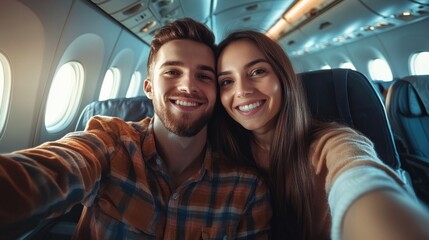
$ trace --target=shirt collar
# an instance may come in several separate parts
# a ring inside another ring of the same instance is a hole
[[[142,143],[142,147],[143,161],[152,166],[156,166],[159,167],[157,163],[156,162],[157,159],[161,159],[161,158],[158,154],[156,148],[155,139],[153,129],[153,118],[152,118],[148,125],[148,127],[143,140]],[[200,172],[202,177],[205,171],[207,171],[209,177],[212,178],[213,176],[213,164],[212,160],[213,158],[211,148],[209,144],[207,143],[205,152],[206,151],[203,164],[201,169]]]

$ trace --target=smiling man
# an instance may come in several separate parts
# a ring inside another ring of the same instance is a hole
[[[72,133],[57,141],[43,144],[37,147],[0,155],[0,191],[3,196],[0,200],[0,236],[13,238],[43,218],[60,215],[81,201],[85,206],[73,239],[268,239],[269,223],[272,215],[267,188],[254,171],[227,166],[228,160],[212,152],[208,138],[208,123],[213,113],[216,100],[216,84],[214,50],[214,35],[205,26],[191,19],[182,19],[167,25],[159,30],[152,43],[148,61],[148,77],[145,81],[144,90],[153,101],[155,116],[136,122],[125,122],[117,118],[96,116],[89,121],[85,131]]]

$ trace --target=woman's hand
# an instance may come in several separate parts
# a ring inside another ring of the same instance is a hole
[[[410,197],[402,195],[392,191],[374,191],[363,196],[356,200],[345,214],[342,225],[342,239],[347,240],[429,240],[429,213],[427,209],[419,205]]]

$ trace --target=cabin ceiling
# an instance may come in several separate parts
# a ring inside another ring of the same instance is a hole
[[[289,8],[297,1],[291,0],[271,0],[267,1],[237,0],[91,0],[96,5],[139,37],[148,44],[150,44],[154,32],[161,26],[178,18],[189,17],[204,23],[212,29],[216,36],[217,40],[221,39],[227,33],[244,27],[254,29],[263,32],[267,31],[282,15]]]
[[[90,0],[95,5],[149,45],[156,29],[167,23],[179,18],[190,17],[204,23],[212,29],[218,41],[225,37],[228,33],[236,30],[251,29],[266,33],[277,23],[281,21],[285,22],[276,34],[271,34],[291,56],[299,56],[318,51],[323,49],[348,43],[363,37],[369,36],[407,24],[429,16],[429,0],[311,0],[307,1],[301,0],[261,0],[257,1],[251,0]],[[303,2],[314,4],[310,7],[300,7],[302,13],[292,21],[285,15]]]

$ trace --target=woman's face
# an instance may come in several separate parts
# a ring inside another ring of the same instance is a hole
[[[264,133],[273,129],[281,106],[281,86],[278,78],[265,57],[255,44],[248,40],[238,40],[231,43],[223,50],[218,59],[218,83],[220,87],[220,95],[222,104],[230,116],[245,128],[254,132]]]

